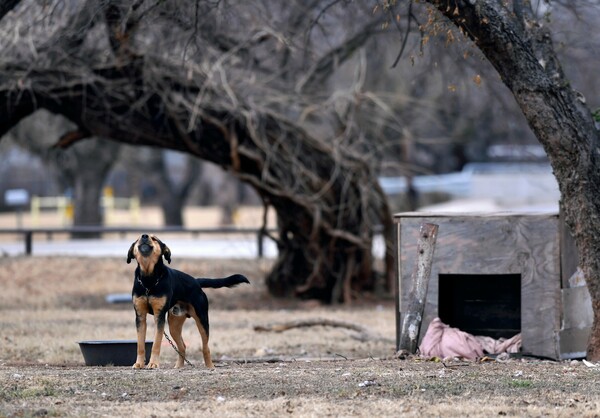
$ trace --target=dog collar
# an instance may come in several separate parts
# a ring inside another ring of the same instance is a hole
[[[146,296],[149,296],[150,289],[145,286],[140,277],[139,273],[137,274],[136,275],[136,279],[139,284],[144,288]],[[163,275],[161,275],[158,277],[156,283],[151,287],[156,287],[164,274],[163,272]]]

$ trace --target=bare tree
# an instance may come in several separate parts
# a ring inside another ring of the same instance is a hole
[[[159,189],[160,199],[165,225],[170,226],[184,226],[183,209],[186,201],[189,196],[192,186],[198,179],[201,174],[201,164],[199,160],[192,157],[186,158],[183,167],[183,171],[180,176],[174,176],[173,170],[169,169],[169,164],[167,160],[167,156],[165,152],[154,151],[151,155],[151,159],[144,163],[155,177],[154,182]]]
[[[477,1],[457,0],[447,1],[427,0],[430,4],[475,43],[499,74],[504,84],[509,88],[533,131],[548,155],[561,192],[561,207],[578,247],[581,267],[584,272],[593,302],[594,324],[588,347],[588,358],[595,360],[600,360],[600,240],[597,233],[600,228],[600,151],[599,136],[585,98],[573,88],[563,71],[554,47],[550,30],[532,7],[533,2],[517,0],[511,1]],[[442,23],[439,19],[431,19],[424,31],[437,31]],[[598,2],[577,2],[582,9],[589,6],[598,7]]]
[[[12,140],[21,147],[42,159],[56,175],[63,191],[72,190],[74,207],[73,224],[77,226],[94,225],[101,225],[103,221],[103,215],[101,207],[101,198],[105,179],[118,158],[119,144],[112,142],[95,138],[68,149],[52,146],[68,141],[74,126],[65,118],[53,116],[45,111],[41,110],[22,121],[11,133]],[[97,234],[83,233],[74,236],[88,238],[97,236]]]
[[[277,213],[278,233],[271,237],[278,245],[279,257],[267,279],[270,291],[276,295],[300,295],[330,301],[351,301],[354,292],[375,287],[376,276],[372,255],[372,238],[377,227],[381,224],[388,240],[385,273],[387,287],[392,285],[391,218],[386,200],[376,180],[375,165],[365,156],[368,147],[363,127],[356,122],[365,98],[360,96],[361,74],[356,73],[355,86],[347,95],[330,97],[318,88],[381,27],[382,18],[377,16],[356,27],[342,24],[350,7],[368,17],[370,10],[362,4],[339,5],[335,2],[255,2],[232,7],[225,2],[99,1],[64,1],[51,8],[26,0],[0,21],[3,39],[11,40],[0,50],[0,136],[38,107],[65,116],[79,127],[61,146],[95,135],[137,145],[148,145],[180,150],[219,165],[254,187],[267,206],[272,206]]]

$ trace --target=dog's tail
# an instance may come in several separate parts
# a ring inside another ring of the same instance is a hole
[[[196,282],[200,287],[205,288],[212,288],[233,287],[238,285],[242,283],[250,283],[248,279],[244,276],[240,274],[236,274],[223,278],[216,278],[212,279],[206,278],[197,278]]]

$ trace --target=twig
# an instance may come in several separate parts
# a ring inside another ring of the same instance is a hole
[[[374,334],[364,327],[360,325],[355,324],[342,321],[330,320],[328,319],[319,318],[315,319],[297,320],[274,324],[260,325],[254,326],[254,330],[258,332],[283,332],[291,329],[318,326],[325,326],[349,329],[358,333],[358,336],[352,337],[362,341],[387,341],[391,342],[392,340]]]

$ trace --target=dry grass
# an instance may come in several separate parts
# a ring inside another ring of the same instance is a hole
[[[162,351],[162,369],[155,371],[134,371],[127,367],[85,367],[76,341],[91,339],[134,339],[135,335],[133,311],[130,305],[108,305],[103,298],[109,293],[125,293],[130,291],[133,267],[118,259],[32,257],[0,259],[0,330],[0,416],[202,416],[415,416],[596,416],[600,410],[600,372],[579,363],[562,363],[537,360],[475,363],[446,363],[393,359],[394,343],[386,340],[358,341],[353,331],[320,327],[295,329],[281,333],[257,333],[252,327],[275,322],[321,318],[348,321],[368,328],[375,334],[393,341],[395,330],[393,303],[383,301],[352,307],[328,307],[309,302],[275,301],[267,296],[262,278],[269,262],[253,260],[174,260],[174,267],[202,276],[220,276],[239,271],[251,278],[252,285],[210,291],[211,347],[217,368],[211,371],[203,367],[200,352],[200,339],[191,323],[185,326],[184,335],[195,368],[172,369],[176,354],[165,342]]]
[[[74,364],[83,362],[75,341],[101,339],[135,339],[134,314],[130,304],[109,305],[104,298],[110,293],[130,293],[132,284],[134,265],[127,265],[124,259],[113,259],[54,257],[20,257],[3,259],[0,263],[0,280],[3,284],[3,291],[0,295],[1,326],[8,331],[3,342],[10,342],[0,355],[3,361],[49,364]],[[211,333],[211,346],[213,357],[246,358],[258,355],[280,355],[322,357],[337,355],[345,357],[384,356],[393,354],[391,342],[377,341],[358,344],[344,329],[328,329],[328,339],[306,340],[307,331],[299,329],[280,334],[258,333],[253,330],[254,325],[263,325],[269,322],[319,318],[356,321],[356,311],[345,308],[325,308],[317,304],[274,300],[269,297],[263,279],[270,262],[263,260],[184,260],[178,260],[176,267],[193,275],[219,277],[239,272],[248,276],[252,284],[229,289],[206,289],[210,301]],[[392,341],[394,337],[394,322],[393,311],[370,305],[360,310],[368,312],[361,320],[361,325],[369,327]],[[187,321],[184,331],[184,337],[193,357],[200,348],[200,338],[192,322]],[[175,354],[168,346],[164,358],[175,358]],[[149,336],[154,331],[150,320]],[[40,337],[45,345],[40,348]]]
[[[105,296],[112,293],[126,293],[131,292],[134,264],[125,264],[125,249],[123,259],[118,258],[36,257],[6,257],[0,260],[0,278],[3,284],[3,291],[0,295],[0,309],[35,309],[66,308],[81,309],[106,308]],[[249,296],[248,305],[257,306],[267,295],[262,278],[269,267],[269,260],[208,260],[180,259],[173,262],[173,267],[198,277],[220,277],[238,272],[246,275],[252,280],[252,287],[244,289],[240,288],[216,292],[208,290],[210,298],[218,300],[220,308],[228,308],[228,301],[243,302],[237,295],[240,291]]]

